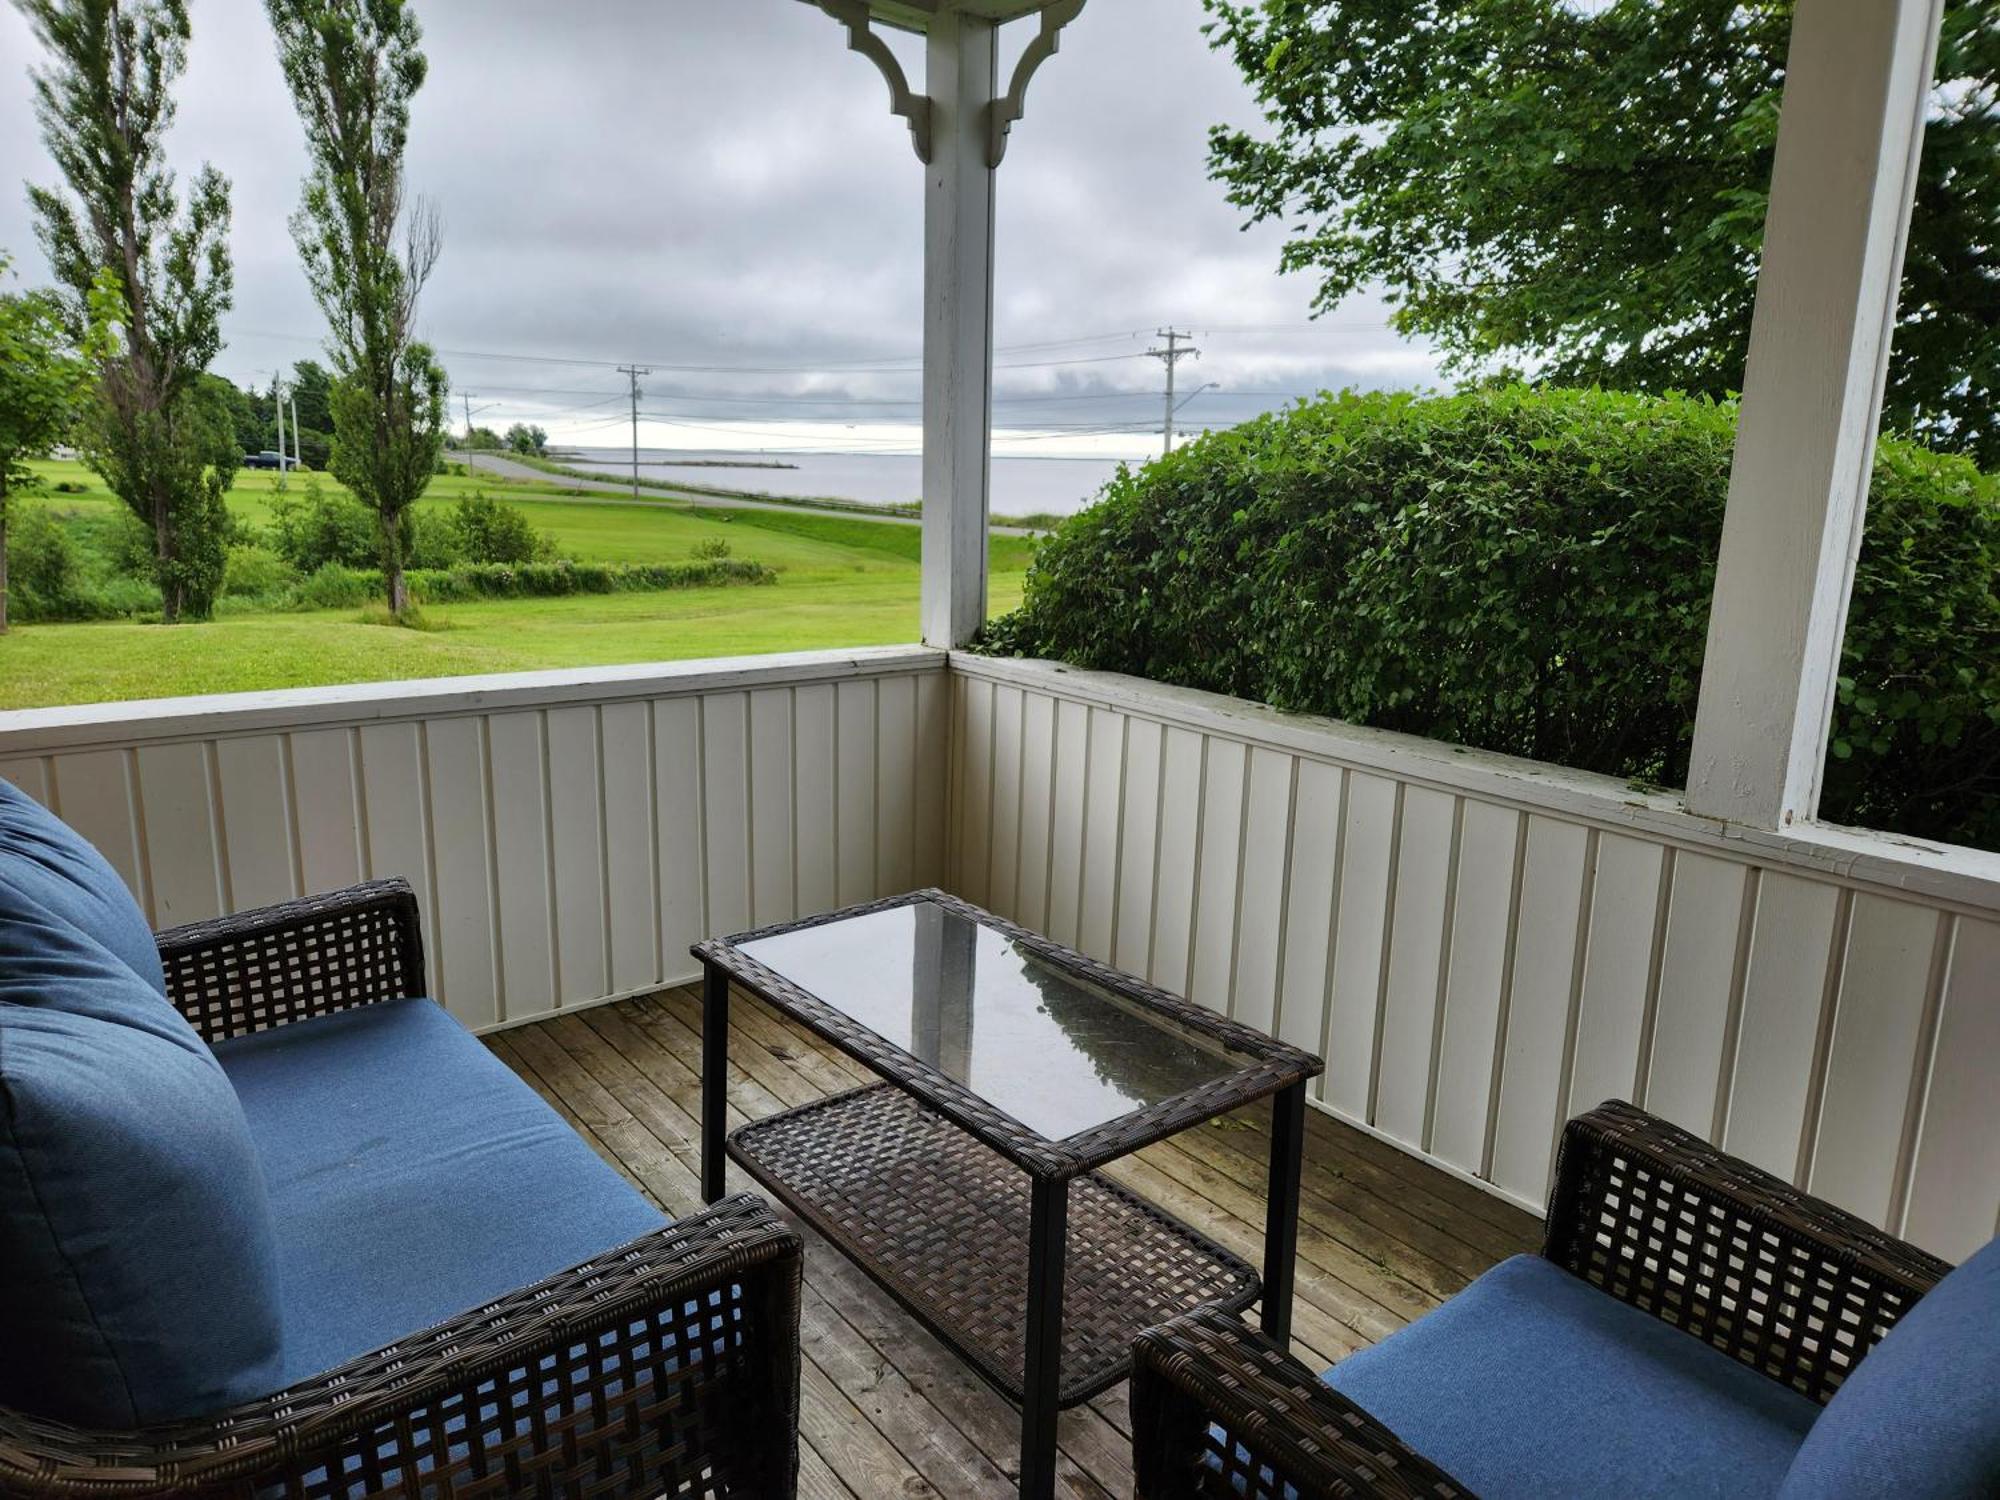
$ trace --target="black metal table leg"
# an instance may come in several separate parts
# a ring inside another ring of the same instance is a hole
[[[1019,1492],[1023,1500],[1052,1500],[1055,1482],[1067,1225],[1067,1180],[1037,1180],[1033,1182],[1029,1249],[1024,1384],[1021,1439]]]
[[[1269,1168],[1261,1328],[1282,1348],[1289,1348],[1296,1259],[1306,1084],[1300,1082],[1284,1089],[1274,1097]]]
[[[729,979],[726,972],[711,962],[705,965],[703,998],[701,1178],[704,1201],[712,1204],[725,1195],[725,1155],[727,1087],[727,1044],[729,1001]]]

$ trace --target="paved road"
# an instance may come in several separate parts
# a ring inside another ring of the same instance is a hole
[[[505,479],[533,481],[563,488],[586,490],[609,497],[603,503],[645,506],[684,506],[690,504],[717,508],[777,511],[791,514],[834,515],[856,520],[911,526],[921,524],[918,518],[828,507],[788,504],[779,499],[768,500],[728,497],[696,492],[645,488],[640,493],[657,497],[633,499],[631,482],[611,479],[585,479],[547,473],[490,451],[466,452],[462,450],[451,455],[453,459],[468,462],[472,467]],[[994,525],[992,532],[1005,535],[1033,535],[1032,530]]]

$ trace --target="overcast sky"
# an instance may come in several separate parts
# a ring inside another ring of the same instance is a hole
[[[417,0],[432,71],[415,107],[409,177],[442,207],[446,249],[420,315],[459,392],[471,392],[482,422],[539,421],[565,442],[624,442],[621,361],[650,363],[642,441],[663,446],[908,447],[919,388],[914,357],[921,346],[921,170],[879,77],[821,10],[800,0],[591,0],[560,6],[521,0]],[[1200,37],[1200,0],[1092,0],[1036,81],[999,178],[996,426],[1048,433],[1000,452],[1145,452],[1143,436],[1088,436],[1085,427],[1158,421],[1159,362],[1137,357],[1163,323],[1197,331],[1202,359],[1181,365],[1182,389],[1219,382],[1186,409],[1184,421],[1228,421],[1318,387],[1422,384],[1435,377],[1429,353],[1386,330],[1380,304],[1363,300],[1309,323],[1310,280],[1278,275],[1279,232],[1247,231],[1204,170],[1209,125],[1255,122],[1243,81]],[[237,290],[220,371],[247,384],[314,350],[323,335],[286,228],[305,162],[259,0],[192,0],[193,41],[171,148],[183,180],[205,160],[232,179]],[[27,68],[39,49],[10,5],[0,23],[0,238],[29,282],[47,277],[19,182],[52,177],[32,116]],[[1003,32],[1003,76],[1030,31],[1024,22]],[[921,45],[896,43],[920,78]]]

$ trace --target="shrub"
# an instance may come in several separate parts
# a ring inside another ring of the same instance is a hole
[[[222,592],[226,597],[275,596],[297,580],[296,573],[284,558],[267,547],[254,544],[241,544],[230,547],[226,559]]]
[[[1059,527],[1036,553],[1021,609],[989,629],[986,649],[1038,655],[1662,784],[1684,784],[1735,423],[1733,407],[1697,400],[1502,386],[1444,398],[1344,393],[1208,436],[1142,469],[1121,471],[1093,507]],[[1887,440],[1880,447],[1849,625],[1821,814],[1831,820],[2000,848],[2000,482],[1963,461]]]
[[[306,477],[300,495],[282,494],[272,496],[271,546],[299,573],[310,575],[329,563],[349,568],[370,568],[380,564],[379,518],[368,506],[344,493],[326,489],[316,477]]]
[[[404,512],[403,520],[405,563],[406,569],[435,569],[452,567],[465,560],[460,544],[459,535],[448,516],[433,508],[413,507]]]
[[[62,523],[44,505],[15,505],[10,516],[6,539],[10,616],[22,622],[88,618],[84,576],[77,548]]]
[[[701,560],[719,560],[731,556],[731,546],[726,538],[712,537],[699,540],[692,550],[692,556]]]
[[[455,502],[449,522],[458,542],[454,560],[474,564],[519,564],[555,561],[557,551],[553,540],[536,528],[520,508],[478,492]]]
[[[335,562],[326,562],[298,585],[298,601],[303,608],[353,608],[368,602],[384,591],[380,570],[354,568]]]

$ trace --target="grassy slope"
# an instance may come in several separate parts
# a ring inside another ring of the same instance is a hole
[[[439,506],[475,489],[506,495],[579,558],[609,561],[684,559],[705,538],[722,537],[736,556],[763,561],[782,571],[777,585],[454,605],[428,610],[434,630],[419,632],[361,623],[353,610],[224,617],[205,625],[168,628],[132,623],[21,626],[0,640],[0,708],[350,682],[894,643],[916,638],[919,529],[824,514],[738,511],[671,504],[632,504],[564,496],[558,484],[514,484],[485,477],[438,479],[423,504]],[[1021,538],[993,539],[992,607],[996,613],[1015,606],[1031,545]],[[87,484],[84,495],[43,494],[22,503],[78,508],[116,503],[87,472],[72,464],[39,465],[49,479]],[[243,519],[260,524],[268,517],[273,474],[240,475],[230,505]]]

